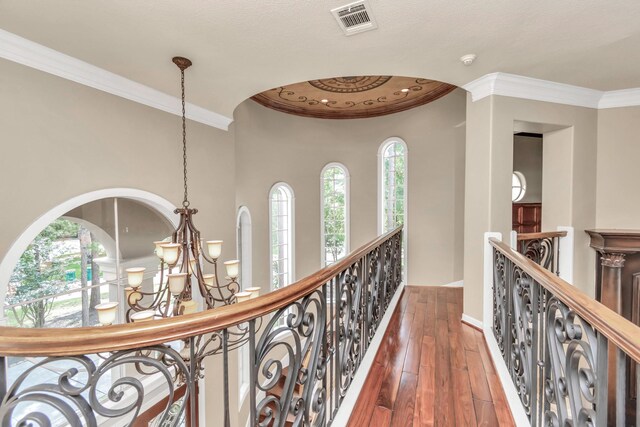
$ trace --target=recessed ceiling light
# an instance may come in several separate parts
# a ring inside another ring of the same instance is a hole
[[[322,99],[321,102],[324,103],[328,103],[329,102],[328,99]]]
[[[461,57],[460,60],[465,66],[469,66],[470,65],[474,62],[477,57],[477,55],[473,54],[468,54]]]
[[[409,89],[408,88],[404,88],[400,90],[402,91],[401,92],[405,93],[409,92]]]

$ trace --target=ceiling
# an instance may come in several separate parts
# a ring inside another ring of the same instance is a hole
[[[431,102],[451,92],[456,86],[431,80],[419,78],[391,76],[349,76],[315,80],[278,87],[253,96],[252,99],[266,107],[286,113],[309,117],[332,119],[348,119],[373,117],[395,113]]]
[[[640,86],[640,2],[636,0],[603,1],[599,0],[541,0],[537,1],[479,0],[426,1],[422,0],[369,1],[378,26],[376,30],[345,37],[329,11],[349,1],[251,0],[82,0],[1,0],[0,5],[0,28],[174,96],[179,94],[178,72],[170,59],[177,55],[189,57],[194,63],[187,76],[187,97],[191,103],[230,117],[239,103],[260,92],[292,83],[335,76],[402,75],[438,80],[460,86],[489,73],[504,72],[602,90],[615,90]],[[473,52],[479,57],[472,66],[461,65],[459,57]]]

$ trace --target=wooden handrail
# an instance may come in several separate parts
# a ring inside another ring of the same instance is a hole
[[[202,312],[146,322],[124,324],[100,327],[62,328],[32,328],[0,327],[0,356],[66,356],[107,352],[144,347],[218,331],[272,313],[311,293],[373,249],[390,239],[403,230],[402,225],[355,250],[342,260],[324,268],[288,286],[247,301]]]
[[[534,280],[550,292],[595,329],[601,333],[614,345],[623,351],[638,363],[640,363],[640,327],[629,321],[586,294],[514,250],[504,243],[494,238],[489,238],[490,244],[513,262]]]
[[[567,231],[549,231],[551,232],[528,233],[517,233],[517,241],[522,241],[540,239],[546,238],[563,237],[567,236]]]

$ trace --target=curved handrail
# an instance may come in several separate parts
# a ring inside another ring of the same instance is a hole
[[[640,363],[640,327],[629,321],[586,294],[514,250],[504,243],[494,238],[489,238],[490,244],[513,262],[534,280],[550,292],[595,329],[604,335],[610,342],[623,351],[638,363]]]
[[[402,225],[353,251],[347,257],[308,276],[290,285],[248,301],[197,313],[140,323],[134,323],[96,327],[31,329],[32,328],[0,327],[0,356],[68,356],[80,354],[89,354],[145,347],[218,331],[272,313],[313,292],[341,271],[348,267],[375,247],[379,246],[402,231]]]
[[[522,241],[540,239],[548,238],[563,237],[567,236],[567,231],[552,231],[548,232],[528,233],[517,233],[517,241]]]

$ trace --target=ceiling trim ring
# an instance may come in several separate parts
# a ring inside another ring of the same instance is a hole
[[[0,29],[0,57],[16,63],[30,67],[87,86],[163,111],[180,116],[182,115],[180,99],[80,60],[26,39],[4,30]],[[191,120],[226,131],[234,119],[192,104],[186,103],[186,116]]]

